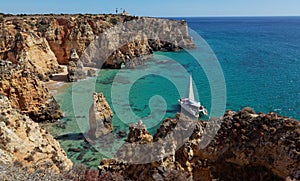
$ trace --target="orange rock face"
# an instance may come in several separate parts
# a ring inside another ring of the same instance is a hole
[[[58,142],[45,130],[41,128],[38,124],[34,122],[27,116],[23,115],[16,109],[12,108],[9,101],[5,96],[1,95],[0,98],[0,132],[1,138],[0,147],[0,160],[1,164],[11,164],[15,162],[19,162],[25,167],[29,168],[29,171],[34,171],[34,168],[49,169],[56,173],[63,172],[71,169],[73,164],[67,157],[65,152],[60,146]]]
[[[119,161],[115,160],[105,160],[100,163],[99,169],[120,172],[132,179],[145,178],[149,180],[155,180],[155,178],[169,178],[168,171],[173,169],[173,172],[180,172],[180,176],[185,176],[184,170],[194,180],[211,180],[214,178],[222,180],[261,180],[292,179],[299,180],[299,163],[300,158],[299,145],[300,136],[299,131],[300,123],[296,120],[280,116],[275,113],[263,114],[257,114],[248,107],[238,112],[227,111],[221,119],[211,120],[207,122],[198,121],[196,122],[182,115],[177,115],[175,119],[166,119],[159,128],[154,136],[154,143],[156,144],[165,138],[172,140],[160,148],[164,147],[163,151],[158,153],[154,146],[143,145],[147,150],[137,157],[148,156],[149,158],[151,152],[161,155],[161,160],[142,164],[136,164],[125,162],[129,160],[125,155]],[[128,139],[139,143],[143,134],[135,134],[144,131],[142,126],[139,132],[132,128]],[[191,126],[190,136],[184,140],[184,144],[180,144],[180,139],[185,137],[180,135],[176,136],[175,131],[182,126],[185,128],[178,132],[188,130]],[[136,146],[131,149],[127,149],[123,154],[128,155],[132,152],[132,158],[139,153]],[[177,147],[178,148],[174,154],[168,154],[168,149]],[[208,138],[211,138],[211,142],[207,142]],[[167,146],[171,142],[174,146]],[[217,133],[212,137],[212,133]]]
[[[5,61],[0,61],[0,93],[8,97],[11,101],[12,107],[20,109],[24,113],[28,114],[33,120],[38,122],[45,121],[54,121],[59,118],[63,116],[59,106],[54,99],[49,93],[43,82],[38,78],[37,73],[33,70],[34,68],[23,69],[21,66],[14,65],[9,62]],[[26,64],[22,66],[27,66]]]

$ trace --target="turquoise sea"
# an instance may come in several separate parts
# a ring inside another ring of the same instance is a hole
[[[103,92],[115,113],[113,120],[114,134],[123,129],[128,132],[128,124],[142,120],[153,134],[162,120],[167,117],[173,117],[180,109],[177,104],[177,99],[188,94],[188,77],[190,72],[193,76],[195,94],[210,111],[213,105],[211,84],[216,82],[210,82],[204,70],[192,55],[205,56],[205,51],[196,37],[194,42],[199,46],[193,50],[176,52],[155,52],[153,58],[144,65],[135,69],[123,70],[100,70],[97,78],[75,83],[60,91],[55,96],[65,114],[64,118],[53,126],[52,133],[59,141],[73,161],[84,163],[90,166],[97,166],[101,158],[110,156],[122,143],[123,139],[113,134],[114,141],[104,140],[97,148],[91,147],[85,142],[81,133],[88,129],[88,109],[91,104],[92,92]],[[175,18],[180,20],[185,19],[193,32],[201,36],[208,44],[216,56],[224,74],[226,91],[225,98],[226,109],[238,110],[246,106],[252,107],[257,112],[274,112],[300,120],[300,21],[300,17],[231,17],[221,18]],[[81,152],[72,152],[67,149],[80,147]],[[208,57],[200,61],[209,61]],[[219,78],[214,78],[217,83]]]

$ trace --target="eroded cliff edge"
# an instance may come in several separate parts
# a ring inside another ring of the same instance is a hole
[[[21,16],[5,15],[0,20],[0,87],[1,103],[6,104],[1,109],[1,132],[4,141],[0,150],[6,163],[18,161],[32,169],[36,166],[40,166],[38,161],[45,161],[55,172],[69,170],[72,164],[58,144],[46,131],[41,129],[35,122],[49,121],[54,122],[63,115],[59,106],[48,90],[45,84],[53,74],[63,71],[59,65],[67,65],[72,49],[76,50],[79,56],[83,58],[82,62],[87,66],[114,68],[121,68],[122,63],[129,68],[133,68],[144,61],[155,51],[176,51],[182,48],[193,48],[194,44],[188,34],[188,28],[186,22],[128,16],[114,15],[27,15]],[[19,145],[15,145],[10,141],[18,141]]]
[[[19,110],[11,107],[11,103],[6,96],[0,95],[0,157],[0,161],[1,165],[6,164],[12,164],[16,162],[20,163],[23,166],[28,168],[31,172],[38,168],[39,169],[48,169],[54,172],[58,173],[66,171],[72,168],[72,162],[67,157],[65,151],[61,148],[59,144],[47,131],[41,128],[38,124],[33,121],[27,116],[21,114]]]
[[[162,124],[153,137],[149,134],[145,127],[139,123],[132,125],[127,142],[119,151],[115,157],[118,159],[102,160],[99,169],[103,170],[121,173],[134,180],[170,180],[174,179],[189,180],[210,180],[214,178],[222,180],[283,180],[287,178],[300,180],[300,123],[296,120],[289,118],[280,116],[275,113],[262,114],[253,112],[249,107],[237,112],[228,110],[221,119],[211,120],[207,122],[191,120],[183,115],[178,114],[174,119],[166,119]],[[145,142],[141,138],[152,137]],[[145,161],[145,163],[135,163],[138,161]],[[187,129],[190,136],[186,137]]]
[[[0,32],[1,36],[0,41],[0,59],[15,61],[19,58],[21,53],[27,52],[29,59],[34,63],[42,62],[41,67],[52,70],[57,66],[57,63],[66,65],[70,56],[70,50],[75,48],[80,58],[85,53],[88,46],[92,43],[93,44],[89,50],[93,50],[96,48],[99,52],[95,55],[93,55],[94,61],[102,61],[110,67],[119,67],[120,61],[126,62],[138,57],[151,54],[154,51],[175,51],[181,48],[191,48],[195,46],[189,34],[186,21],[176,21],[164,19],[117,15],[29,15],[27,16],[9,16],[4,18],[1,24]],[[42,53],[39,57],[32,55],[35,53]],[[103,57],[94,57],[99,55]],[[101,55],[105,52],[105,56]],[[98,62],[93,63],[100,64]]]
[[[5,15],[0,24],[0,60],[2,60],[0,73],[2,78],[0,84],[0,93],[8,97],[11,101],[14,108],[19,108],[22,112],[27,113],[34,121],[54,120],[62,116],[59,106],[52,97],[43,83],[51,78],[52,74],[62,71],[59,65],[67,65],[69,62],[70,53],[72,49],[76,50],[81,62],[86,66],[90,66],[100,68],[104,67],[111,68],[119,68],[123,65],[129,68],[134,68],[137,64],[141,64],[155,51],[176,51],[182,48],[193,48],[194,44],[188,33],[188,27],[185,21],[174,21],[163,19],[149,18],[119,15],[29,15],[19,16]]]

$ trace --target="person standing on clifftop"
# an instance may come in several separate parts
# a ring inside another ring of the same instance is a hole
[[[116,14],[118,14],[118,8],[116,8]]]

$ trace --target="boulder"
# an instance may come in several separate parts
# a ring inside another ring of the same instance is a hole
[[[142,121],[140,121],[135,124],[131,124],[129,128],[129,132],[128,136],[126,140],[126,142],[133,143],[139,143],[144,144],[153,142],[153,138],[151,134],[148,131]]]

